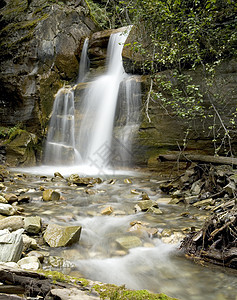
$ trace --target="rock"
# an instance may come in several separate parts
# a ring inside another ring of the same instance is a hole
[[[137,205],[140,209],[142,211],[146,211],[155,204],[156,206],[156,203],[151,200],[142,200],[138,202]]]
[[[44,257],[48,257],[49,256],[49,252],[41,251],[29,251],[31,252],[27,253],[26,257],[30,257],[33,256],[37,257],[41,264],[42,262],[43,264],[44,258]]]
[[[79,186],[81,185],[84,186],[82,185],[87,185],[92,183],[92,179],[94,178],[86,177],[81,177],[77,174],[72,174],[68,179],[69,183],[75,184]]]
[[[69,261],[64,259],[64,258],[56,256],[49,256],[45,259],[45,263],[46,263],[53,267],[54,268],[61,268],[59,269],[66,268],[74,268],[75,266],[74,264]]]
[[[43,191],[43,196],[42,196],[44,201],[58,201],[60,198],[60,193],[55,191],[51,189],[48,189]]]
[[[150,199],[147,193],[146,192],[142,192],[142,196],[141,194],[142,198],[140,199],[145,200],[150,200]]]
[[[54,175],[54,177],[60,177],[58,178],[64,179],[64,178],[59,172],[55,172]]]
[[[30,200],[30,196],[28,195],[21,195],[18,197],[18,201],[19,205],[21,203],[28,203]]]
[[[25,217],[24,220],[24,226],[25,230],[29,233],[36,234],[40,232],[41,230],[41,218],[37,216],[32,216],[30,217]]]
[[[183,233],[179,232],[175,232],[171,235],[166,237],[162,237],[161,239],[163,243],[171,244],[175,244],[180,242],[185,236]]]
[[[126,178],[125,180],[124,178],[124,183],[128,184],[132,184],[132,181],[130,179]]]
[[[80,290],[76,288],[72,288],[68,289],[64,288],[65,289],[51,289],[50,293],[52,294],[55,299],[62,300],[83,300],[99,300],[100,298],[99,296],[89,295],[84,291]]]
[[[0,195],[0,203],[8,204],[8,202],[4,197]]]
[[[104,215],[109,215],[113,213],[113,209],[110,205],[109,207],[107,207],[101,211],[101,214]]]
[[[21,259],[17,262],[18,266],[22,269],[29,270],[37,270],[41,268],[41,265],[39,259],[35,256],[31,256],[29,257],[25,257]]]
[[[24,246],[23,251],[25,251],[29,249],[33,249],[34,250],[38,248],[38,247],[37,243],[35,239],[30,237],[25,234],[22,235],[23,241]]]
[[[131,192],[131,194],[139,195],[142,194],[138,191],[134,189],[132,189]]]
[[[4,184],[1,182],[1,179],[0,181],[0,190],[4,190],[5,188]],[[0,177],[1,178],[1,175]]]
[[[16,212],[15,208],[11,205],[10,204],[6,204],[0,203],[0,214],[8,216],[11,216],[15,214]]]
[[[7,193],[9,194],[5,194],[4,196],[8,203],[11,204],[14,202],[18,201],[18,198],[15,194],[11,193]]]
[[[162,212],[158,207],[153,206],[151,207],[146,211],[148,212],[159,215],[163,213]]]
[[[9,261],[17,262],[20,258],[22,254],[23,248],[23,241],[22,234],[24,231],[23,229],[19,229],[11,233],[6,229],[2,230],[0,230],[0,261],[5,262],[11,262]]]
[[[141,240],[138,237],[134,236],[123,236],[125,237],[117,238],[116,241],[122,248],[128,249],[141,246],[142,244]]]
[[[36,157],[34,148],[38,147],[37,146],[38,141],[36,135],[32,133],[30,133],[25,130],[23,130],[19,129],[16,133],[14,139],[10,141],[11,142],[7,144],[6,150],[7,156],[7,163],[8,163],[13,166],[23,165],[35,165],[36,161]]]
[[[43,237],[46,243],[51,247],[61,247],[68,246],[79,241],[81,230],[81,226],[62,226],[55,224],[49,224],[45,232]]]
[[[95,195],[96,193],[96,191],[91,189],[87,189],[85,190],[86,194],[91,195]]]
[[[0,230],[7,229],[10,231],[14,231],[24,227],[23,217],[19,216],[9,216],[11,217],[7,217],[1,220],[0,221]]]

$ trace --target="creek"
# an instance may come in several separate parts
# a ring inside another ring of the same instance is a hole
[[[95,80],[84,93],[79,110],[74,103],[74,91],[76,87],[62,89],[57,93],[46,143],[45,156],[45,163],[55,165],[21,170],[12,170],[12,172],[20,172],[8,185],[8,193],[21,189],[27,189],[26,195],[30,196],[30,202],[23,205],[25,215],[37,215],[41,217],[45,226],[51,223],[83,226],[79,242],[70,247],[56,249],[47,247],[43,242],[40,246],[52,256],[59,256],[70,262],[59,270],[67,274],[79,276],[108,283],[113,283],[133,289],[147,289],[153,292],[162,292],[174,297],[187,300],[215,299],[220,300],[236,300],[237,277],[234,271],[212,266],[202,266],[186,259],[178,249],[180,240],[193,228],[200,229],[208,213],[195,207],[169,204],[170,200],[159,189],[160,178],[155,174],[137,170],[119,169],[113,167],[117,164],[127,166],[132,155],[132,135],[138,129],[139,119],[140,103],[130,77],[124,72],[121,55],[126,36],[120,33],[110,37],[106,73]],[[82,176],[100,176],[102,182],[88,186],[69,185],[65,177],[76,173]],[[156,202],[161,211],[147,212],[136,212],[136,206],[144,195]],[[61,193],[60,201],[42,202],[42,190],[49,188]],[[84,62],[78,81],[85,81],[88,65],[87,54],[83,51]],[[120,115],[120,123],[115,130],[116,115]],[[60,172],[65,178],[54,177],[54,172]],[[77,126],[76,124],[79,113],[82,115]],[[85,52],[88,45],[87,39],[84,48]],[[123,101],[120,95],[124,94]],[[46,269],[51,267],[44,265]]]
[[[173,233],[187,233],[191,227],[200,228],[207,213],[194,207],[167,204],[170,200],[163,195],[159,188],[160,179],[154,174],[131,171],[118,174],[113,174],[102,177],[102,183],[89,187],[81,187],[74,185],[69,186],[67,180],[52,176],[54,171],[64,171],[59,168],[51,169],[32,168],[17,171],[25,172],[15,174],[13,181],[8,183],[8,192],[14,192],[20,189],[27,189],[26,195],[30,195],[31,201],[23,205],[25,215],[36,215],[41,216],[44,224],[52,223],[83,226],[80,241],[69,248],[52,248],[42,245],[42,249],[48,251],[50,255],[62,257],[74,264],[58,269],[66,274],[85,277],[94,280],[121,285],[125,284],[127,288],[138,289],[147,289],[154,292],[162,292],[179,299],[196,300],[203,299],[236,300],[237,277],[234,271],[211,265],[202,266],[186,259],[178,249],[179,243],[177,239],[172,240]],[[157,201],[162,214],[157,214],[146,212],[135,212],[135,206],[141,198],[142,192],[147,194],[152,201]],[[42,201],[42,189],[51,188],[61,193],[60,201],[46,202]],[[118,243],[118,239],[129,236],[137,236],[142,243],[138,246],[134,245],[129,249],[122,248]],[[102,211],[107,207],[112,207],[114,212],[110,215],[102,215]],[[144,225],[141,229],[132,226],[134,223]],[[168,244],[167,238],[171,237]]]

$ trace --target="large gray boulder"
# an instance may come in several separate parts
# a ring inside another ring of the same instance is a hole
[[[22,234],[24,231],[24,229],[19,229],[11,233],[10,232],[9,230],[5,229],[4,230],[0,230],[0,261],[5,262],[12,262],[10,261],[17,262],[20,258],[22,253],[23,247],[23,243]]]

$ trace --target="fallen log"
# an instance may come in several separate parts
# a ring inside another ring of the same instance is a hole
[[[217,156],[205,155],[185,154],[181,154],[173,154],[159,155],[158,160],[162,161],[160,162],[169,161],[173,161],[192,162],[210,163],[215,164],[223,164],[228,165],[237,166],[237,158],[231,157]]]
[[[77,281],[77,285],[71,283],[66,282],[58,281],[47,276],[43,274],[31,271],[14,268],[9,267],[4,265],[0,265],[0,279],[3,284],[0,288],[1,292],[5,295],[10,293],[9,287],[12,294],[20,292],[29,297],[37,297],[41,296],[44,299],[53,299],[51,291],[59,289],[71,290],[72,289],[77,290],[80,295],[84,294],[84,298],[81,295],[80,299],[95,299],[99,299],[99,295],[95,295],[95,291],[91,296],[91,290],[78,282]]]

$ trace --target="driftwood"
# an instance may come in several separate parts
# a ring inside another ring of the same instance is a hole
[[[184,154],[180,153],[182,154],[175,154],[159,155],[158,159],[162,162],[165,161],[173,161],[192,162],[210,163],[215,164],[223,164],[228,165],[237,166],[237,158],[229,157],[217,156],[202,155]]]
[[[204,260],[220,265],[232,268],[237,269],[237,206],[231,201],[228,203],[232,203],[232,209],[225,210],[220,213],[216,214],[205,223],[202,229],[198,232],[194,232],[188,235],[182,242],[181,247],[188,256],[195,259],[199,259]]]
[[[35,297],[40,296],[44,299],[50,300],[53,299],[59,299],[56,297],[50,292],[57,289],[76,289],[80,292],[84,291],[85,298],[81,296],[81,299],[89,299],[87,298],[95,299],[100,298],[95,295],[90,297],[89,292],[89,287],[87,288],[83,287],[78,281],[77,285],[68,283],[66,282],[56,281],[42,274],[36,272],[7,267],[4,265],[0,265],[0,279],[3,284],[4,285],[0,285],[0,295],[6,294],[23,294],[28,297]]]

